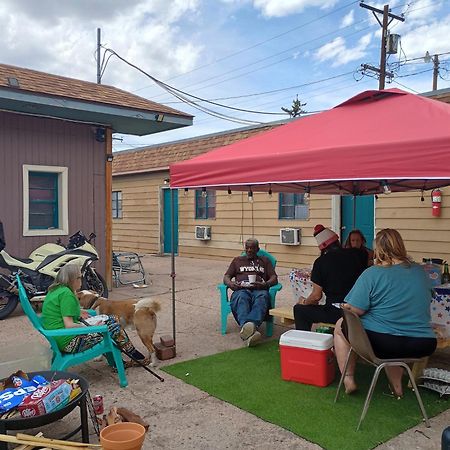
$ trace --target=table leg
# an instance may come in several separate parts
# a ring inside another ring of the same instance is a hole
[[[7,429],[6,428],[5,424],[0,421],[0,434],[6,434]],[[8,444],[5,442],[1,442],[0,440],[0,450],[8,450]]]
[[[80,410],[81,426],[82,442],[85,443],[89,443],[89,435],[88,418],[87,407],[86,396],[84,395],[81,399],[79,404]]]

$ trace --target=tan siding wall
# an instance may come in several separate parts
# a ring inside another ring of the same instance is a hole
[[[254,193],[254,204],[247,201],[247,193],[234,193],[230,196],[225,192],[217,191],[216,210],[216,219],[204,220],[195,220],[195,195],[193,191],[189,191],[186,197],[181,190],[179,197],[179,254],[183,256],[202,258],[222,258],[228,261],[243,249],[243,241],[254,235],[260,242],[261,247],[272,253],[278,260],[281,267],[309,266],[319,254],[315,240],[312,236],[314,224],[321,223],[327,226],[331,226],[331,196],[312,195],[310,205],[310,216],[308,220],[278,220],[278,194],[274,194],[271,199],[267,194]],[[397,228],[404,238],[408,253],[417,261],[421,261],[422,257],[437,257],[450,260],[450,187],[443,190],[442,216],[438,219],[431,216],[431,198],[429,192],[425,194],[425,202],[420,202],[420,192],[380,195],[376,203],[375,219],[376,231],[386,227]],[[160,188],[168,175],[167,172],[129,176],[114,176],[113,181],[113,190],[123,190],[123,219],[113,220],[113,246],[114,250],[153,253],[160,253]],[[279,228],[302,228],[302,244],[298,246],[280,245],[279,240]],[[199,241],[194,238],[195,225],[210,225],[212,230],[212,239],[208,241]]]
[[[420,202],[421,192],[414,192],[387,195],[380,195],[376,203],[376,230],[388,227],[398,229],[405,241],[405,245],[409,254],[419,263],[423,257],[435,257],[450,261],[450,188],[443,188],[441,217],[432,217],[431,192],[424,193],[424,202]]]
[[[144,174],[131,176],[113,176],[113,191],[122,191],[122,205],[123,217],[120,219],[113,219],[113,249],[116,251],[133,251],[143,253],[159,253],[160,249],[160,188],[164,183],[164,178],[167,178],[167,173]]]
[[[243,249],[243,243],[248,238],[254,236],[260,241],[261,248],[270,252],[278,259],[279,265],[291,267],[310,265],[318,255],[318,249],[312,234],[313,226],[319,222],[329,226],[331,222],[331,203],[330,196],[313,196],[310,206],[310,216],[308,220],[278,220],[278,194],[274,194],[271,199],[267,194],[254,193],[254,203],[247,202],[247,193],[234,193],[230,196],[225,192],[218,191],[216,198],[216,219],[202,220],[194,220],[195,208],[195,193],[190,191],[187,196],[179,195],[179,232],[180,254],[184,256],[207,258],[215,258],[222,257],[228,261]],[[280,245],[279,240],[279,228],[302,228],[302,245],[298,246]],[[212,240],[208,241],[199,241],[194,238],[195,225],[211,225]]]

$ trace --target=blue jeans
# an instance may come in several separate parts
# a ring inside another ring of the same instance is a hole
[[[259,290],[239,289],[241,290],[234,291],[231,297],[231,310],[235,319],[240,326],[244,325],[247,322],[253,322],[258,328],[265,319],[269,306],[269,294],[268,290]]]

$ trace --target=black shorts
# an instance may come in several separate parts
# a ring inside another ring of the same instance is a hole
[[[377,357],[381,359],[412,358],[419,358],[429,356],[435,351],[437,343],[436,338],[417,337],[401,336],[393,335],[366,330],[366,332],[370,341],[374,352]]]

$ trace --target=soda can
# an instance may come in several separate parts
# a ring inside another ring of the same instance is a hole
[[[93,398],[93,405],[94,411],[96,415],[101,415],[104,413],[103,396],[99,395],[95,395]]]

